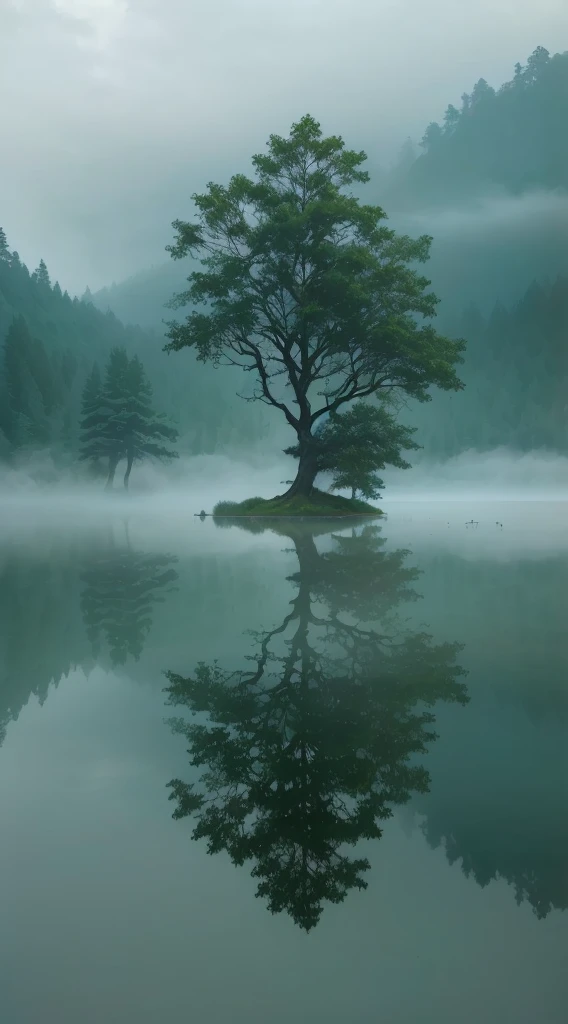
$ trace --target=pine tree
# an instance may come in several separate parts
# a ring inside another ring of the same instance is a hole
[[[459,122],[461,117],[460,113],[453,104],[449,104],[444,115],[444,135],[452,134]]]
[[[104,403],[101,375],[97,363],[95,363],[87,379],[82,392],[80,430],[80,444],[79,459],[85,461],[89,461],[95,466],[103,459],[109,456],[108,445],[105,433],[109,412]]]
[[[51,289],[51,283],[47,267],[43,259],[41,259],[38,268],[32,273],[32,279],[37,283],[43,286],[45,286]]]
[[[443,136],[443,132],[441,126],[436,122],[431,122],[425,131],[421,141],[419,145],[428,152],[437,149]]]
[[[0,226],[0,261],[7,262],[7,263],[11,262],[11,255],[8,246],[5,232]]]
[[[105,446],[108,457],[108,466],[107,489],[112,487],[117,466],[120,461],[125,455],[124,437],[126,413],[129,403],[128,386],[127,382],[129,361],[125,348],[116,347],[111,353],[105,372],[103,392],[104,405],[106,410],[104,424],[101,435],[101,442]]]
[[[164,441],[175,442],[178,435],[176,430],[165,423],[163,418],[154,411],[152,403],[152,389],[140,360],[136,356],[130,361],[124,348],[115,348],[111,353],[105,372],[105,378],[102,384],[97,369],[93,368],[83,391],[80,459],[94,461],[108,459],[107,488],[112,487],[117,466],[125,458],[127,465],[123,484],[127,489],[134,462],[150,457],[165,461],[177,457],[177,453],[165,445]]]
[[[168,462],[179,454],[165,445],[163,441],[176,442],[178,435],[177,431],[165,423],[162,417],[154,411],[152,403],[152,388],[139,358],[135,356],[129,363],[127,375],[127,405],[121,417],[122,436],[127,464],[124,480],[124,485],[127,489],[133,463],[151,457]]]

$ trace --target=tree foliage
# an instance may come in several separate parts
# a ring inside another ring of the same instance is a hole
[[[127,488],[133,463],[151,457],[168,462],[179,454],[163,442],[174,443],[177,439],[177,430],[169,425],[154,410],[152,402],[152,389],[140,360],[137,356],[129,358],[125,349],[116,348],[111,352],[105,371],[104,383],[100,379],[98,369],[94,367],[83,389],[81,430],[82,436],[80,458],[96,463],[101,459],[108,459],[108,486],[112,485],[117,467],[121,460],[127,461],[124,483]]]
[[[124,314],[126,324],[136,323],[145,301],[155,304],[156,316],[146,327],[126,326],[108,309],[113,302],[113,295],[90,296],[93,301],[74,300],[55,282],[52,288],[45,260],[32,275],[15,251],[11,251],[4,231],[0,228],[0,459],[18,458],[22,448],[45,450],[55,462],[69,465],[78,458],[80,445],[81,393],[94,362],[103,367],[114,347],[125,348],[130,358],[138,354],[152,383],[156,405],[167,411],[180,432],[180,448],[190,454],[213,453],[221,447],[235,448],[253,444],[263,430],[263,419],[258,415],[239,414],[242,405],[224,383],[221,389],[212,369],[210,375],[197,374],[189,358],[182,374],[179,365],[164,357],[160,341],[165,295],[154,294],[145,280]],[[15,382],[8,380],[3,345],[14,320],[24,317],[32,342],[21,355],[25,373],[20,393],[23,404],[16,409],[7,392]]]
[[[168,349],[194,348],[201,360],[234,364],[255,375],[255,397],[279,410],[297,435],[300,452],[297,478],[289,493],[310,493],[316,469],[311,440],[313,430],[322,417],[356,399],[395,389],[427,402],[431,386],[457,390],[462,386],[454,371],[464,344],[438,335],[432,324],[438,299],[428,290],[428,280],[411,267],[428,259],[430,240],[426,235],[414,241],[387,228],[382,208],[360,203],[349,189],[368,180],[368,173],[361,169],[366,154],[347,150],[341,137],[323,137],[319,124],[308,115],[292,127],[289,139],[271,135],[267,153],[253,156],[256,181],[238,173],[227,186],[210,183],[207,193],[192,196],[197,209],[197,222],[175,221],[176,241],[168,249],[176,260],[189,254],[202,256],[204,268],[189,275],[190,288],[172,301],[175,307],[189,302],[205,304],[205,311],[194,309],[183,322],[170,324]]]
[[[416,428],[410,428],[398,423],[385,404],[371,405],[359,400],[344,412],[332,412],[328,418],[314,433],[313,442],[318,472],[332,473],[332,489],[339,490],[350,489],[354,498],[358,493],[364,498],[372,500],[378,498],[383,482],[377,474],[388,465],[404,469],[410,468],[410,464],[402,457],[402,450],[416,450],[420,447],[412,438]],[[299,457],[299,444],[285,450],[286,454]]]

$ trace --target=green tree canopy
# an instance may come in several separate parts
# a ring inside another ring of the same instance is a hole
[[[377,474],[389,464],[404,469],[411,466],[402,456],[402,450],[416,450],[420,446],[411,439],[416,430],[399,424],[383,403],[377,407],[359,400],[344,412],[332,412],[327,420],[314,433],[313,438],[318,472],[332,473],[332,488],[336,490],[350,489],[354,498],[359,492],[363,498],[373,499],[378,498],[383,482]],[[286,454],[298,457],[300,453],[299,444],[285,450]]]
[[[173,258],[200,255],[205,268],[189,275],[190,288],[172,301],[173,308],[190,302],[204,304],[204,310],[193,310],[182,323],[170,323],[168,350],[194,347],[200,359],[235,364],[254,374],[257,387],[254,397],[280,410],[297,435],[299,450],[298,474],[288,494],[310,494],[317,469],[311,435],[321,417],[356,399],[395,389],[427,402],[431,386],[454,390],[462,388],[454,370],[464,344],[438,335],[432,324],[437,302],[427,280],[411,267],[428,259],[431,238],[398,236],[384,225],[385,213],[380,207],[362,204],[351,192],[351,186],[369,181],[367,172],[361,169],[366,154],[347,150],[341,137],[323,137],[319,124],[309,115],[293,125],[288,138],[271,135],[266,154],[253,156],[256,181],[238,173],[227,186],[210,183],[207,193],[192,196],[198,211],[196,223],[175,221],[176,239],[168,248]]]

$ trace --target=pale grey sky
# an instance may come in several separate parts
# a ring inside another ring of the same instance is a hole
[[[498,87],[538,44],[554,52],[568,50],[568,3],[564,0],[344,0],[117,0],[0,0],[0,84],[2,91],[0,187],[0,220],[11,244],[31,267],[43,255],[53,276],[72,291],[95,288],[165,259],[164,247],[171,239],[170,221],[187,213],[190,194],[211,179],[225,180],[234,171],[247,169],[249,155],[262,149],[270,132],[282,134],[307,111],[320,120],[325,131],[341,133],[350,147],[366,149],[374,163],[388,164],[408,134],[418,139],[429,120],[436,119],[482,76]]]

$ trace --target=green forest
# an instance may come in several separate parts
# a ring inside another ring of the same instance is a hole
[[[207,454],[237,446],[253,446],[262,429],[262,417],[255,407],[246,406],[237,398],[235,382],[231,380],[232,390],[211,371],[204,371],[211,386],[203,388],[203,371],[188,354],[182,374],[163,353],[163,342],[157,329],[123,324],[111,310],[100,311],[87,296],[80,299],[62,291],[58,282],[52,283],[44,260],[31,274],[16,251],[10,249],[4,231],[0,228],[0,460],[12,460],[36,450],[49,451],[59,465],[74,465],[80,462],[83,445],[81,425],[84,418],[82,407],[85,389],[96,367],[102,375],[114,349],[138,360],[153,391],[156,408],[179,434],[178,451],[184,454]]]
[[[540,188],[553,190],[568,188],[568,138],[565,129],[568,99],[568,53],[551,54],[539,45],[523,64],[516,63],[513,77],[496,89],[483,78],[478,79],[470,93],[463,93],[459,108],[450,102],[445,112],[442,124],[434,121],[428,125],[420,142],[421,155],[415,156],[412,144],[406,144],[388,189],[389,203],[437,203],[463,199],[489,189],[498,189],[517,194]]]
[[[458,395],[437,395],[430,405],[413,408],[406,413],[406,420],[418,428],[417,435],[426,452],[447,458],[469,449],[489,450],[502,445],[524,452],[540,448],[568,454],[568,276],[560,276],[551,283],[532,282],[518,302],[507,307],[497,301],[488,316],[483,316],[477,306],[471,305],[463,311],[458,327],[459,335],[467,339],[465,363],[460,372],[466,388]]]

